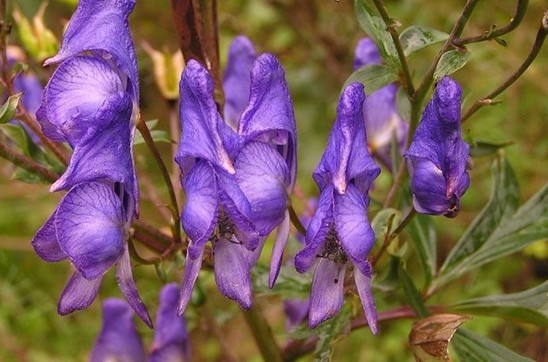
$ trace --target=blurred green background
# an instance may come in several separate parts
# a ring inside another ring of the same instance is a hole
[[[353,15],[353,2],[349,0],[218,0],[218,11],[222,65],[226,60],[226,51],[233,36],[244,33],[254,42],[257,52],[272,52],[278,56],[285,68],[295,107],[299,140],[299,168],[298,181],[305,196],[315,196],[317,189],[310,176],[320,157],[334,118],[337,99],[343,83],[352,70],[353,49],[358,39],[364,35]],[[100,327],[100,300],[108,296],[121,296],[110,272],[105,280],[98,299],[88,310],[63,317],[56,315],[57,300],[71,271],[68,263],[46,264],[35,255],[30,244],[33,234],[53,210],[61,195],[48,193],[48,185],[30,185],[10,180],[13,166],[0,158],[0,361],[84,361]],[[548,51],[545,46],[539,57],[521,79],[499,98],[502,104],[482,109],[465,124],[464,130],[474,138],[498,143],[513,142],[505,151],[520,181],[522,200],[526,200],[548,180],[547,154],[548,86]],[[222,298],[216,290],[211,273],[202,273],[201,281],[210,318],[198,317],[197,308],[188,314],[192,341],[192,352],[196,361],[224,360],[229,352],[236,360],[257,361],[261,358],[236,304]],[[470,45],[471,59],[466,66],[453,75],[464,87],[465,108],[492,90],[519,66],[530,50],[546,1],[531,0],[525,19],[517,30],[503,37],[509,44],[505,48],[493,41]],[[538,242],[518,255],[509,256],[467,275],[443,290],[434,302],[451,302],[464,293],[471,297],[497,293],[521,291],[538,284],[547,278],[548,245]],[[156,88],[150,62],[140,44],[146,40],[155,48],[175,51],[178,47],[168,1],[140,1],[129,19],[139,58],[141,82],[141,110],[145,119],[159,119],[159,128],[168,130],[166,105]],[[400,361],[413,359],[406,340],[412,320],[401,320],[381,324],[378,337],[363,329],[355,331],[336,343],[334,361]],[[439,261],[443,258],[485,203],[490,192],[490,167],[492,155],[475,159],[471,187],[464,197],[462,211],[456,219],[437,218]],[[548,333],[543,329],[525,324],[506,323],[499,319],[478,316],[466,326],[538,361],[548,360]],[[448,32],[459,13],[464,1],[394,0],[385,2],[391,16],[403,23],[401,29],[414,24],[425,25]],[[516,1],[492,1],[480,2],[465,31],[465,35],[478,35],[494,24],[501,26],[510,20]],[[138,266],[134,272],[140,292],[151,312],[155,313],[161,282],[152,266]],[[73,11],[75,2],[70,0],[51,1],[46,11],[46,24],[60,40],[63,28]],[[259,296],[254,299],[272,324],[280,343],[284,341],[284,325],[281,301],[279,297]],[[168,199],[159,175],[144,146],[136,146],[136,157],[140,176],[146,173],[164,201]],[[419,81],[438,50],[436,45],[411,56],[410,62],[415,82]],[[37,0],[7,1],[10,12],[15,5],[27,16],[33,16],[41,2]],[[142,218],[153,223],[160,222],[155,206],[143,193]],[[389,177],[382,177],[372,196],[382,202],[389,185]],[[391,302],[381,292],[375,292],[379,310]],[[139,323],[139,328],[146,341],[151,342],[152,332]],[[32,58],[29,65],[46,80],[46,74]],[[181,274],[180,268],[168,272],[168,279],[179,281]],[[160,144],[166,162],[170,157],[170,145]],[[18,44],[16,27],[8,42]],[[299,199],[295,199],[295,206],[299,211],[303,206]],[[417,263],[411,260],[411,269],[419,270]]]

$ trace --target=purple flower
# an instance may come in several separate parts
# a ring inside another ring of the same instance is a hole
[[[336,120],[331,132],[326,149],[314,174],[314,178],[320,189],[318,206],[310,222],[305,239],[306,245],[295,257],[296,270],[303,273],[316,266],[313,279],[310,299],[309,326],[314,327],[338,313],[342,305],[345,274],[349,261],[354,268],[354,277],[366,318],[372,331],[376,333],[376,312],[371,290],[370,281],[372,274],[371,266],[366,258],[374,243],[375,235],[367,218],[368,194],[372,182],[379,175],[380,170],[371,157],[366,147],[366,134],[362,116],[362,107],[364,100],[363,86],[358,83],[352,83],[344,91],[339,102]]]
[[[125,301],[115,298],[108,298],[103,303],[103,325],[90,356],[90,362],[103,362],[108,361],[131,362],[146,362],[145,353],[141,338],[137,332],[132,319],[134,313]]]
[[[125,362],[138,362],[147,360],[141,339],[132,320],[133,312],[125,301],[115,298],[111,298],[103,301],[103,326],[90,356],[90,362],[118,361]],[[176,304],[179,292],[176,283],[169,283],[162,288],[156,320],[155,334],[148,361],[152,362],[169,361],[190,361],[190,353],[189,338],[184,318],[176,316]]]
[[[179,295],[179,291],[176,283],[171,283],[164,286],[161,292],[160,298],[160,302],[156,317],[156,323],[154,339],[149,358],[149,362],[178,361],[190,361],[190,342],[184,318],[177,316],[177,303]]]
[[[74,150],[67,170],[51,187],[50,191],[69,190],[53,214],[39,230],[31,242],[39,256],[46,261],[57,261],[68,258],[76,268],[59,301],[58,312],[63,315],[89,306],[95,298],[103,276],[112,266],[116,266],[116,274],[119,285],[130,304],[147,325],[152,326],[147,310],[139,296],[132,276],[127,244],[130,226],[137,211],[139,195],[132,154],[132,142],[134,131],[134,119],[138,113],[138,84],[134,50],[126,20],[134,5],[134,1],[103,1],[81,0],[67,29],[60,52],[45,63],[61,62],[46,86],[37,116],[45,135],[54,140],[67,142]]]
[[[392,168],[391,153],[391,146],[393,137],[395,136],[401,153],[405,152],[405,148],[409,125],[406,121],[402,119],[397,110],[396,102],[396,98],[398,87],[396,83],[392,83],[373,92],[367,96],[363,106],[363,113],[368,139],[368,145],[371,153],[390,169]],[[377,47],[371,39],[367,38],[362,38],[358,43],[355,50],[354,68],[355,70],[363,66],[381,63],[381,58]]]
[[[182,137],[176,159],[182,171],[181,182],[186,193],[186,204],[182,214],[182,225],[190,239],[181,293],[179,312],[183,312],[188,302],[201,265],[206,241],[211,240],[213,247],[216,283],[222,294],[239,302],[242,308],[250,308],[252,301],[250,269],[256,262],[266,238],[272,230],[280,224],[271,270],[271,285],[277,274],[280,266],[281,256],[289,231],[289,216],[287,210],[289,199],[295,180],[296,164],[296,145],[295,124],[292,105],[283,70],[276,57],[270,54],[263,54],[256,59],[251,70],[249,95],[240,93],[229,94],[237,89],[236,74],[225,74],[225,81],[232,79],[225,87],[232,114],[238,115],[237,132],[224,122],[218,112],[213,97],[213,82],[207,70],[195,61],[188,61],[180,83]],[[244,68],[252,51],[246,38],[238,37],[231,48],[230,57],[236,56],[235,49],[241,49],[244,53]],[[236,71],[244,73],[231,58],[228,73]],[[241,110],[241,101],[238,97],[246,98],[245,108]]]
[[[470,184],[470,180],[467,170],[467,164],[469,156],[469,145],[462,140],[460,126],[461,102],[462,90],[459,84],[449,77],[444,77],[438,82],[432,99],[427,106],[408,150],[405,155],[411,179],[411,186],[414,208],[421,213],[438,215],[442,214],[448,217],[454,217],[458,214],[460,207],[460,199]]]

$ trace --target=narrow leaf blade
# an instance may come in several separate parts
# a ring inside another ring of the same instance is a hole
[[[365,93],[370,94],[376,90],[381,88],[397,80],[397,76],[391,69],[384,65],[375,64],[362,67],[353,72],[347,79],[344,84],[343,89],[352,82],[361,82],[364,86]]]
[[[407,56],[419,50],[429,46],[446,40],[449,36],[448,34],[426,26],[419,26],[413,25],[402,31],[399,37],[400,41],[401,41],[405,56]]]
[[[470,52],[465,50],[461,52],[462,51],[456,50],[452,50],[443,54],[437,66],[433,76],[435,81],[439,80],[444,76],[449,75],[455,72],[463,67],[468,61],[470,57]]]

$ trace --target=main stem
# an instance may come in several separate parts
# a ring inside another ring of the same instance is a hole
[[[254,307],[251,308],[243,313],[246,321],[250,329],[262,356],[265,361],[279,362],[283,361],[282,353],[275,340],[269,325],[263,315]]]

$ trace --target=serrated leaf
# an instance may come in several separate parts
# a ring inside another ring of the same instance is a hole
[[[460,302],[450,307],[453,310],[473,314],[502,317],[506,320],[510,319],[521,322],[527,322],[546,327],[548,327],[548,281],[545,282],[531,289],[522,292],[511,294],[489,296],[471,299]]]
[[[374,231],[376,240],[375,244],[379,246],[384,242],[387,233],[393,231],[397,226],[399,222],[400,216],[400,211],[392,208],[384,209],[377,213],[371,222],[371,225]]]
[[[412,279],[406,270],[401,262],[400,263],[398,271],[398,276],[401,287],[405,294],[406,298],[406,302],[411,306],[418,316],[424,318],[429,314],[421,295]]]
[[[387,29],[387,25],[381,17],[375,13],[365,0],[355,0],[354,6],[357,19],[362,29],[374,40],[378,47],[385,64],[390,68],[394,70],[399,68],[399,60],[397,54],[397,52],[392,39]]]
[[[23,94],[22,92],[11,95],[0,108],[0,124],[6,123],[13,119],[15,115],[19,102]]]
[[[286,299],[295,298],[304,298],[309,296],[311,285],[311,279],[309,275],[297,273],[293,266],[282,266],[274,288],[268,288],[268,284],[269,268],[262,264],[257,264],[252,271],[253,288],[256,294],[277,294],[282,296]]]
[[[517,251],[536,241],[546,239],[548,234],[548,184],[546,185],[522,206],[516,211],[519,199],[519,191],[517,181],[513,172],[507,161],[501,157],[494,161],[494,185],[492,195],[488,203],[450,253],[441,269],[440,277],[434,282],[439,286],[444,284],[475,268],[499,258]]]
[[[416,361],[422,362],[445,361],[449,361],[448,350],[449,342],[455,333],[458,327],[469,319],[469,317],[453,314],[437,314],[425,318],[418,321],[414,322],[409,337],[410,346]]]
[[[507,348],[487,338],[463,328],[455,334],[450,344],[461,362],[506,362],[510,361],[515,362],[535,362],[527,357],[522,356]]]
[[[415,216],[415,217],[410,224],[408,229],[419,258],[425,277],[425,284],[428,285],[436,271],[436,267],[437,263],[436,259],[436,230],[431,216],[420,214]]]
[[[12,179],[20,181],[31,184],[51,184],[50,180],[43,177],[42,175],[37,173],[33,173],[27,170],[20,168],[16,168],[14,172],[12,174]]]
[[[367,65],[360,68],[353,72],[346,80],[343,87],[344,90],[351,82],[359,82],[363,84],[365,93],[370,94],[375,91],[397,80],[397,75],[390,69],[387,66],[378,64],[374,64],[370,65]]]
[[[461,51],[457,50],[452,50],[443,54],[438,63],[435,71],[433,76],[435,81],[436,81],[447,75],[449,75],[462,68],[468,61],[470,57],[470,52],[466,50]]]
[[[449,37],[449,34],[437,30],[429,27],[413,25],[402,31],[399,37],[405,56],[408,56],[413,53],[428,46],[444,41]]]
[[[479,157],[496,153],[499,150],[513,144],[513,142],[495,143],[474,140],[470,148],[470,155],[473,157]]]
[[[336,316],[318,326],[314,331],[318,338],[313,356],[314,361],[331,361],[332,351],[333,353],[333,343],[344,335],[350,331],[350,326],[351,312],[347,303]]]

